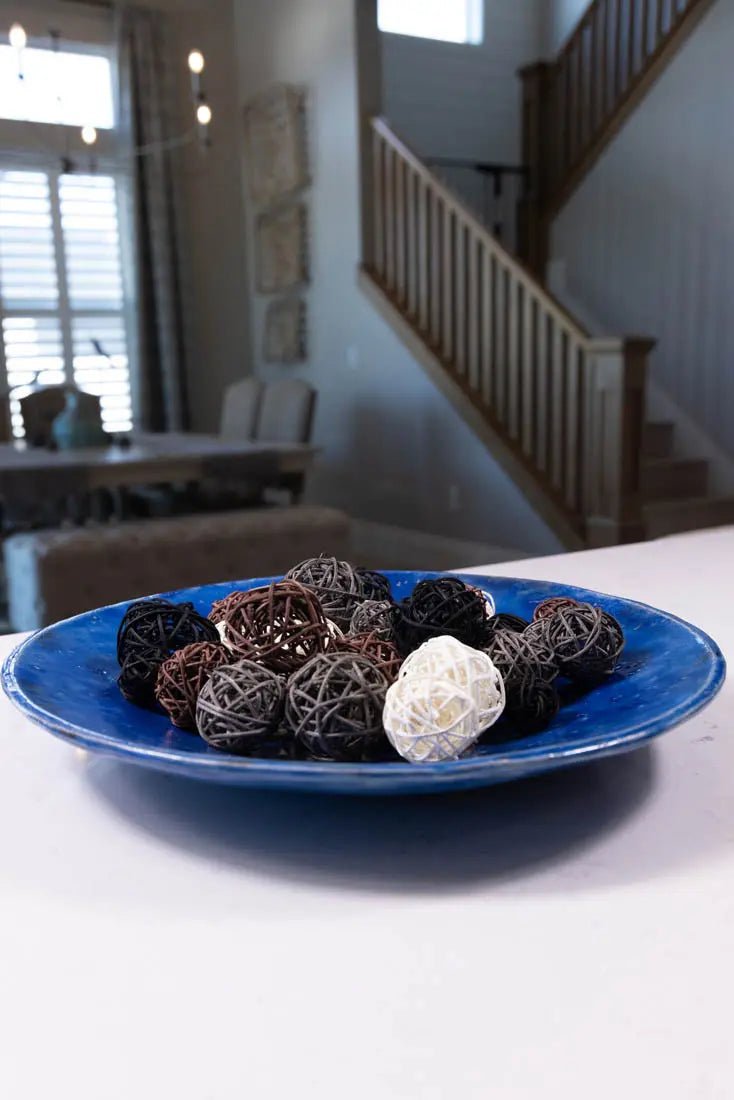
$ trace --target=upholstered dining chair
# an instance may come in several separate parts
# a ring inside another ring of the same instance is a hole
[[[316,401],[316,391],[311,385],[300,379],[291,378],[268,383],[263,392],[255,434],[256,440],[264,442],[297,443],[308,443],[311,437]]]
[[[223,438],[245,440],[254,438],[263,391],[263,383],[256,377],[250,376],[228,386],[225,391],[222,404],[220,427],[220,434]]]

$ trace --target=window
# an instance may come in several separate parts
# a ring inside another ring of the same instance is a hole
[[[380,30],[391,33],[465,44],[480,44],[483,40],[483,10],[484,0],[378,0],[378,23]]]
[[[100,396],[103,426],[113,433],[132,429],[128,350],[129,297],[126,293],[120,236],[120,210],[127,192],[125,176],[115,167],[121,153],[115,128],[111,57],[102,44],[93,49],[77,44],[57,51],[27,47],[21,54],[23,80],[19,80],[19,55],[11,46],[0,45],[0,120],[0,155],[0,384],[9,390],[12,428],[16,439],[25,435],[18,400],[36,386],[74,382],[80,389]],[[73,152],[84,149],[77,131],[58,131],[56,124],[64,128],[90,126],[106,132],[97,149],[98,170],[90,167],[90,153]],[[61,165],[61,150],[70,148],[74,171]]]
[[[130,430],[132,421],[119,233],[117,184],[110,175],[65,175],[57,171],[0,169],[0,313],[2,320],[2,344],[14,436],[24,435],[19,401],[34,385],[50,385],[73,381],[80,389],[100,396],[104,429],[115,432]]]
[[[17,52],[11,45],[0,45],[0,117],[13,120],[61,124],[79,127],[90,125],[100,129],[112,129],[114,122],[111,64],[108,57],[97,54],[66,51],[54,52],[48,49],[24,48],[22,55],[23,79],[19,79],[19,61]]]

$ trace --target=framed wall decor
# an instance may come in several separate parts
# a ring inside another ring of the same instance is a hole
[[[251,199],[256,206],[263,207],[306,186],[310,182],[309,177],[306,131],[306,100],[304,90],[285,84],[278,84],[271,87],[253,99],[245,108],[245,131],[246,165]]]
[[[265,361],[270,363],[293,364],[303,362],[307,357],[306,324],[306,303],[301,297],[280,299],[271,302],[268,306],[265,318],[263,356]]]
[[[279,210],[259,215],[256,221],[256,286],[259,293],[273,293],[293,288],[307,282],[309,277],[307,231],[307,214],[305,205],[300,203]]]

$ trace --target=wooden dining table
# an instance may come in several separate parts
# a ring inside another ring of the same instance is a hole
[[[0,445],[0,499],[9,511],[31,513],[48,501],[104,489],[113,491],[147,484],[199,482],[205,480],[244,480],[264,488],[278,484],[285,475],[305,475],[313,463],[317,449],[309,445],[268,442],[243,442],[197,433],[141,433],[113,441],[108,447],[54,451],[42,448],[31,448],[20,442]]]

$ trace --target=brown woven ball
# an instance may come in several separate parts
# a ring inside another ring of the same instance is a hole
[[[231,602],[223,617],[223,641],[240,657],[256,661],[277,672],[292,673],[317,654],[325,652],[330,645],[332,636],[318,598],[314,592],[297,582],[286,580],[248,591],[241,600]]]
[[[335,649],[345,652],[360,653],[370,658],[373,662],[385,675],[390,683],[396,681],[403,660],[394,644],[381,638],[377,632],[347,635],[335,641]]]
[[[196,709],[196,724],[202,738],[214,748],[240,755],[270,755],[279,751],[286,737],[285,732],[280,730],[285,691],[285,680],[262,665],[246,660],[241,660],[233,664],[223,666],[213,672],[199,694]]]
[[[537,605],[533,614],[533,621],[551,616],[558,610],[567,608],[571,608],[579,606],[579,602],[569,597],[550,597]]]
[[[527,630],[525,636],[550,647],[553,652],[561,673],[574,679],[589,681],[603,678],[613,672],[624,646],[624,634],[621,626],[615,618],[601,608],[590,604],[576,604],[575,606],[558,608],[553,614],[535,621]]]
[[[196,729],[196,704],[200,692],[214,670],[222,665],[232,661],[232,656],[222,644],[210,642],[202,642],[189,645],[177,651],[164,661],[158,671],[155,693],[157,701],[175,725],[184,729]]]
[[[221,622],[227,613],[239,604],[245,598],[249,595],[249,591],[239,590],[234,590],[221,599],[213,602],[208,618],[215,623]]]
[[[344,652],[335,652],[316,656],[291,677],[288,683],[286,703],[286,722],[300,743],[316,758],[343,761],[368,760],[389,747],[381,724],[386,692],[389,685],[387,678],[368,656]]]
[[[522,634],[505,630],[497,631],[487,651],[503,677],[507,700],[507,709],[523,710],[533,696],[538,684],[552,682],[558,674],[558,670],[553,653],[542,639],[529,638],[527,631]]]

